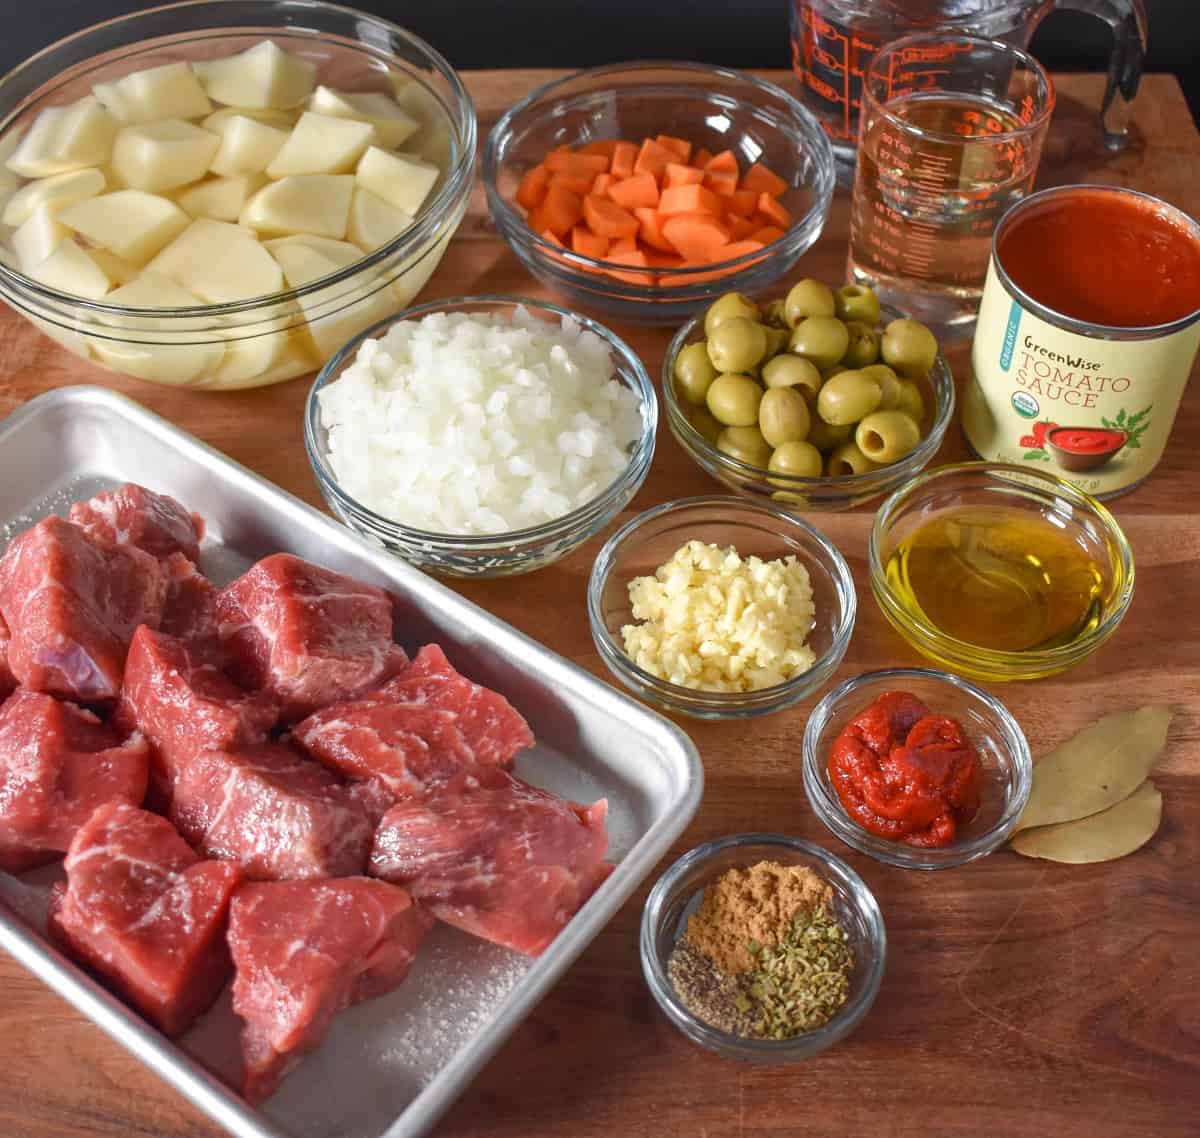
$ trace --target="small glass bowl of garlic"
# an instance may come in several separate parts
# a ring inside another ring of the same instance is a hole
[[[426,43],[384,20],[315,0],[201,0],[138,12],[94,26],[47,48],[0,79],[0,295],[67,350],[113,371],[161,384],[216,391],[268,385],[314,371],[363,329],[410,305],[439,262],[464,213],[474,170],[477,119],[469,96],[452,67]]]
[[[855,623],[856,596],[850,570],[842,554],[814,527],[777,507],[732,496],[714,495],[671,501],[639,514],[609,539],[594,562],[588,593],[589,620],[596,649],[615,677],[641,698],[674,712],[706,719],[733,719],[760,716],[792,706],[826,685],[845,655]]]

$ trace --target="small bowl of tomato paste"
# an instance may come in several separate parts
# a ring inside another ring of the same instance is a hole
[[[1105,465],[1123,449],[1132,437],[1128,431],[1109,428],[1081,427],[1054,427],[1046,433],[1045,446],[1061,469],[1074,473],[1090,471]]]
[[[870,672],[846,681],[823,698],[808,719],[803,740],[803,775],[805,790],[815,814],[842,842],[885,863],[903,868],[930,870],[964,864],[992,852],[1008,840],[1029,797],[1033,768],[1029,745],[1018,723],[1001,702],[976,685],[950,673],[919,667]]]

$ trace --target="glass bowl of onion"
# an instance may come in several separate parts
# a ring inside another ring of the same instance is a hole
[[[307,400],[305,446],[320,491],[334,514],[363,539],[426,570],[454,577],[497,577],[531,572],[559,560],[598,533],[627,505],[647,477],[654,452],[658,409],[652,382],[636,354],[611,331],[591,319],[550,303],[514,297],[480,296],[438,301],[408,309],[354,337],[320,372]]]

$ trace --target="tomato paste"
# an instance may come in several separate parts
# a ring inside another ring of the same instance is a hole
[[[1052,430],[1047,437],[1052,444],[1068,452],[1090,455],[1114,452],[1124,445],[1128,438],[1127,432],[1109,429],[1073,427],[1065,427]]]
[[[937,848],[953,844],[960,828],[970,822],[979,810],[983,784],[982,759],[957,719],[933,713],[925,703],[908,692],[884,693],[846,725],[835,740],[826,764],[835,789],[850,817],[870,833],[918,847]]]

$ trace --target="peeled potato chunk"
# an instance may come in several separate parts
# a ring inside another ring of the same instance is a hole
[[[352,174],[358,161],[377,137],[376,129],[369,123],[304,111],[284,144],[266,168],[269,177],[276,179],[291,175],[332,174]]]
[[[208,303],[224,303],[277,293],[283,288],[283,274],[275,261],[254,236],[241,226],[204,218],[195,220],[147,266],[148,271],[167,276]]]
[[[138,124],[163,119],[192,119],[208,115],[212,110],[212,105],[188,63],[176,62],[131,73],[115,81],[96,83],[92,92],[112,116],[124,124]]]
[[[94,167],[28,182],[14,193],[5,206],[2,217],[5,225],[18,226],[24,223],[37,208],[44,208],[54,213],[77,202],[100,194],[105,188],[105,178],[101,171]]]
[[[221,59],[197,62],[193,66],[208,96],[215,101],[233,106],[252,108],[288,108],[298,106],[311,96],[315,84],[316,66],[308,61],[280,49],[273,41],[267,40],[237,55]]]
[[[71,295],[97,301],[108,293],[112,283],[100,267],[81,247],[71,240],[65,240],[46,259],[28,270],[28,275],[46,286]]]
[[[227,222],[236,222],[247,201],[267,181],[261,174],[247,174],[238,176],[209,178],[182,189],[174,195],[174,200],[193,218],[204,217]]]
[[[370,147],[359,163],[356,176],[360,186],[374,193],[396,208],[415,216],[436,182],[440,172],[438,167],[413,156],[391,154],[377,147]]]
[[[345,235],[355,183],[354,177],[331,175],[295,175],[267,184],[248,202],[239,219],[242,224],[268,235],[283,235],[307,233],[340,239]]]
[[[338,91],[325,86],[317,86],[308,104],[308,110],[328,116],[365,121],[375,127],[380,145],[391,150],[399,147],[419,129],[420,124],[401,109],[394,99],[383,93],[355,93]]]
[[[283,110],[268,108],[252,108],[227,106],[218,109],[201,121],[200,127],[222,134],[224,124],[232,117],[243,117],[281,129],[285,132],[290,131],[299,115],[296,110]]]
[[[215,125],[214,130],[221,138],[220,146],[211,162],[211,172],[221,176],[235,176],[260,173],[265,170],[290,137],[286,131],[246,116],[235,115]]]
[[[70,237],[70,230],[59,222],[57,215],[45,207],[40,207],[13,233],[10,240],[20,268],[27,272],[47,259],[55,249]]]
[[[118,287],[129,283],[141,273],[141,268],[137,265],[120,257],[108,250],[96,247],[85,250],[89,258],[94,261],[114,285]]]
[[[112,167],[117,176],[130,187],[152,193],[163,193],[196,181],[204,176],[221,144],[220,136],[177,118],[124,127],[117,135],[112,154]]]
[[[365,252],[370,252],[392,240],[411,226],[415,219],[404,210],[396,208],[377,195],[361,187],[356,188],[352,199],[346,237]]]
[[[47,108],[40,113],[7,161],[8,168],[18,175],[29,178],[41,178],[108,163],[119,125],[94,96],[89,95],[67,106]]]
[[[188,215],[169,199],[134,189],[125,189],[81,201],[67,208],[58,215],[60,221],[92,244],[108,250],[127,261],[142,265],[182,232],[189,223]]]

